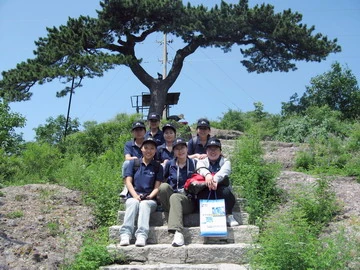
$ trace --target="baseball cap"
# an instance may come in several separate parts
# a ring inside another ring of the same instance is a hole
[[[202,118],[198,120],[197,124],[197,128],[201,127],[205,127],[210,128],[210,124],[208,120],[204,118]]]
[[[187,141],[186,141],[182,138],[176,138],[174,142],[173,143],[173,148],[177,146],[178,145],[183,145],[187,146]]]
[[[219,139],[214,137],[210,138],[209,137],[208,143],[207,141],[206,148],[208,148],[210,146],[216,146],[220,148],[221,150],[221,143]]]
[[[141,147],[146,144],[154,144],[156,148],[157,146],[156,140],[152,137],[147,137],[143,142],[141,146]]]
[[[176,129],[174,125],[170,123],[166,123],[162,128],[162,130],[164,133],[166,129],[170,128],[171,129],[176,133]]]
[[[137,128],[144,128],[146,131],[146,127],[144,123],[145,122],[139,121],[137,121],[133,123],[132,126],[132,130],[136,129]]]
[[[159,114],[157,113],[150,113],[148,116],[148,120],[155,120],[160,121],[160,117],[161,118]]]

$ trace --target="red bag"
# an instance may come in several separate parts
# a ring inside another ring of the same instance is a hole
[[[195,174],[192,174],[191,178],[188,178],[185,183],[184,185],[184,189],[188,191],[189,187],[191,184],[192,183],[198,184],[205,183],[205,177],[204,177],[201,175],[197,173],[193,173]]]

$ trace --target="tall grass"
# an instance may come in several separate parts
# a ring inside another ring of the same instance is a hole
[[[234,188],[238,195],[247,199],[246,210],[249,214],[249,222],[261,226],[263,218],[272,208],[280,202],[281,191],[276,186],[276,178],[279,174],[280,170],[279,164],[273,164],[265,163],[262,157],[263,153],[259,138],[256,134],[243,136],[239,139],[232,154],[232,177]]]
[[[272,213],[267,219],[265,229],[261,234],[259,240],[259,249],[256,251],[251,259],[251,265],[252,269],[282,269],[303,270],[310,269],[325,270],[354,269],[348,267],[351,263],[359,259],[359,239],[349,237],[344,230],[340,230],[332,234],[325,237],[319,237],[324,227],[339,209],[335,199],[335,195],[330,191],[330,185],[328,180],[320,179],[312,189],[305,192],[298,190],[294,190],[291,202],[286,207]]]

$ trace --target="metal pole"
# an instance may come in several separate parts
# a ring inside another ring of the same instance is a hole
[[[69,99],[68,108],[66,122],[64,134],[64,142],[66,138],[68,125],[70,112],[72,98],[74,83],[74,79],[75,79],[73,76],[72,81],[71,90]]]
[[[167,64],[168,60],[167,55],[167,34],[164,34],[164,42],[163,59],[163,63],[164,67],[163,72],[163,79],[165,79],[167,75]]]
[[[167,35],[165,32],[164,36],[163,47],[163,79],[165,79],[167,75],[167,61],[168,63],[167,54]],[[165,104],[165,109],[163,111],[163,118],[165,118],[166,119],[168,115],[168,105]]]

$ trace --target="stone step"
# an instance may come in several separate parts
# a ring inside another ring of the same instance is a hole
[[[114,256],[125,256],[129,262],[134,262],[153,265],[158,263],[177,264],[219,264],[223,263],[232,264],[244,264],[249,263],[248,252],[255,247],[251,244],[241,243],[239,244],[214,244],[210,245],[196,244],[191,244],[180,247],[173,247],[169,244],[146,245],[145,247],[137,247],[133,245],[124,247],[114,244],[108,246],[108,251]]]
[[[185,244],[216,244],[239,243],[254,243],[257,239],[259,232],[259,227],[252,225],[239,225],[241,226],[229,227],[227,228],[228,233],[227,237],[204,237],[200,235],[200,227],[185,227],[183,232],[185,240]],[[169,244],[173,241],[174,234],[169,233],[166,226],[158,226],[150,228],[147,244]],[[112,243],[120,243],[120,236],[119,231],[122,226],[116,225],[118,226],[111,226],[109,229],[109,238]],[[135,239],[132,239],[131,243],[135,243]]]
[[[168,213],[159,211],[155,211],[157,212],[152,213],[150,217],[150,226],[162,226],[167,225],[167,218]],[[194,227],[199,226],[200,222],[200,217],[199,213],[191,213],[193,214],[184,215],[184,227]],[[242,225],[247,225],[248,223],[249,216],[247,213],[243,212],[233,212],[233,215],[236,220]],[[125,215],[125,211],[118,211],[118,218],[117,223],[119,224],[123,224],[124,217]]]
[[[114,264],[116,265],[105,266],[98,268],[101,270],[145,270],[149,269],[164,270],[248,270],[250,266],[246,265],[242,265],[226,263],[220,264],[178,264],[160,263],[155,264],[138,264],[122,265]]]

